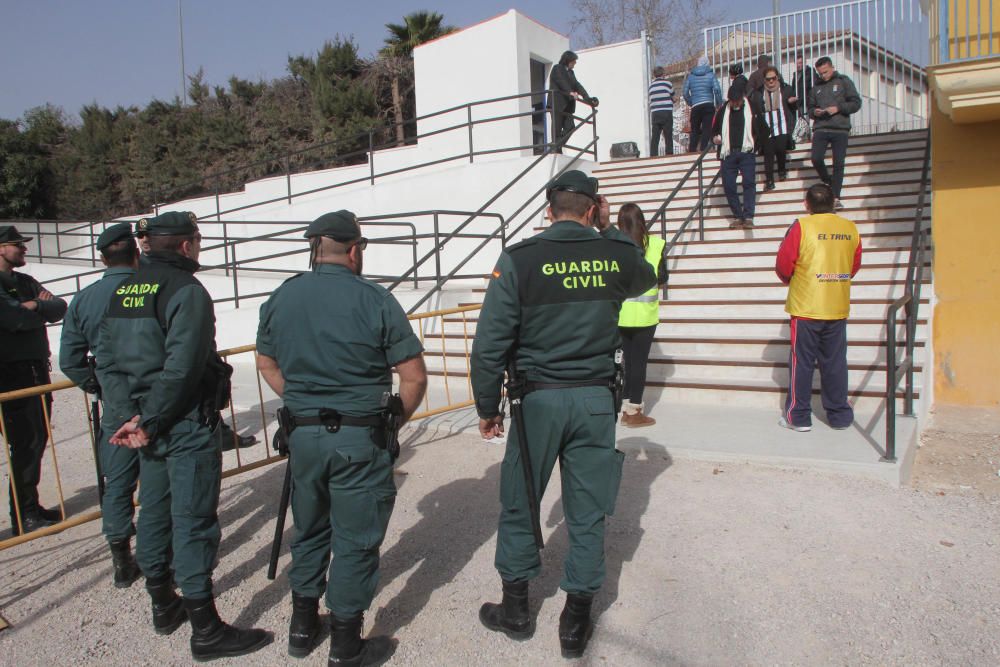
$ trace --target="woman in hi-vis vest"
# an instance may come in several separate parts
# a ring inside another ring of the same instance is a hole
[[[655,425],[655,420],[643,414],[642,396],[646,380],[646,367],[657,324],[659,320],[659,288],[667,283],[666,263],[663,253],[666,242],[661,238],[649,235],[643,213],[636,204],[626,203],[619,210],[617,223],[620,231],[629,236],[644,252],[645,259],[657,270],[657,285],[641,295],[624,301],[620,312],[619,325],[622,341],[625,384],[623,411],[621,422],[625,427],[641,427]]]

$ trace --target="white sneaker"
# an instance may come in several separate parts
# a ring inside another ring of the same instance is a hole
[[[842,210],[846,207],[845,206],[842,201],[838,198],[839,199],[835,199],[834,205],[834,209],[837,210]]]
[[[803,426],[798,426],[790,424],[783,416],[779,417],[778,425],[784,428],[792,430],[798,432],[807,432],[811,431],[811,425]]]

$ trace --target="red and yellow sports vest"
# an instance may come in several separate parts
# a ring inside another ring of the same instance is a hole
[[[807,216],[799,219],[801,235],[798,259],[789,286],[785,309],[792,316],[824,320],[844,319],[848,317],[850,308],[851,273],[857,248],[860,242],[857,227],[852,221],[832,213],[825,213]]]
[[[659,292],[658,285],[654,285],[651,289],[637,297],[627,299],[623,302],[620,313],[619,322],[619,327],[646,327],[655,325],[659,323]],[[645,260],[654,267],[654,271],[659,271],[659,266],[665,243],[664,239],[654,236],[648,236],[645,254]],[[657,275],[657,282],[661,280],[662,276]]]

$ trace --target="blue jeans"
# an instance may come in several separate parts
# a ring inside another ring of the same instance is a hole
[[[725,194],[730,208],[734,217],[738,219],[752,219],[754,215],[756,191],[755,179],[755,154],[742,152],[730,153],[722,162],[722,177]],[[743,188],[743,195],[742,206],[737,193],[737,174],[741,176]]]

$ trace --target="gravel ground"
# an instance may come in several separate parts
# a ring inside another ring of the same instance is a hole
[[[899,489],[860,479],[751,466],[673,460],[666,448],[622,432],[619,447],[628,453],[617,511],[607,529],[607,583],[595,602],[596,632],[583,663],[624,665],[867,664],[890,665],[1000,665],[1000,565],[997,529],[1000,503],[996,498]],[[556,625],[563,598],[558,586],[567,540],[555,477],[543,504],[546,539],[543,575],[531,585],[538,630],[532,640],[517,644],[480,627],[476,615],[481,602],[498,599],[499,580],[492,566],[501,446],[485,444],[472,435],[439,435],[430,428],[411,433],[397,477],[399,496],[383,552],[381,587],[366,621],[366,631],[392,634],[399,643],[391,664],[560,664]],[[0,611],[13,627],[0,633],[0,663],[7,665],[189,665],[187,626],[164,639],[149,628],[148,600],[140,583],[122,592],[110,586],[110,567],[96,521],[56,535],[0,552]],[[224,481],[220,510],[223,541],[215,574],[219,610],[227,621],[274,630],[276,642],[258,653],[238,659],[238,665],[325,664],[326,644],[302,662],[285,654],[290,600],[287,578],[289,525],[277,581],[268,582],[265,572],[283,469],[276,464]],[[73,510],[86,505],[88,470],[60,451],[63,474],[80,481]]]

